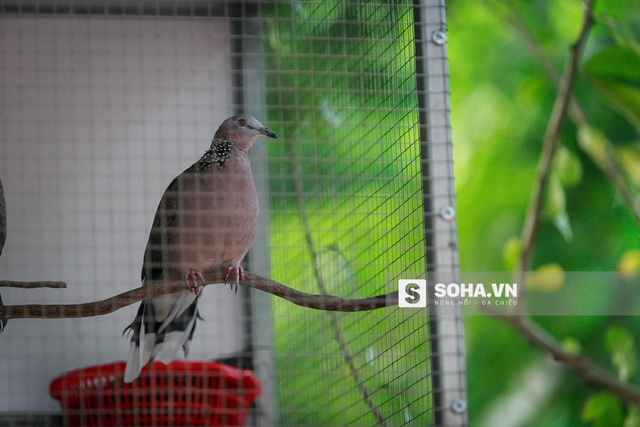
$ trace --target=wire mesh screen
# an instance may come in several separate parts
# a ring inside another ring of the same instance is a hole
[[[158,203],[171,180],[203,156],[218,128],[227,117],[240,113],[252,114],[280,138],[259,138],[249,150],[260,209],[255,241],[241,265],[250,271],[310,294],[363,298],[397,291],[401,279],[432,279],[442,273],[455,276],[457,261],[449,130],[443,3],[436,1],[326,1],[255,2],[3,2],[0,8],[0,172],[7,203],[7,242],[0,260],[0,278],[19,281],[60,280],[68,283],[67,290],[1,288],[4,304],[73,304],[104,299],[139,286],[143,255]],[[150,425],[371,426],[465,425],[464,361],[458,312],[392,306],[360,312],[312,310],[243,286],[237,294],[222,285],[207,286],[197,301],[202,318],[190,341],[187,361],[207,361],[191,365],[154,363],[141,375],[133,392],[121,379],[130,344],[121,332],[136,316],[137,304],[103,316],[59,319],[10,319],[0,338],[0,425]],[[55,394],[69,400],[89,389],[110,390],[97,407],[61,408]],[[196,389],[204,383],[204,399],[169,390]],[[216,402],[196,408],[182,403],[198,401]],[[69,371],[80,383],[59,379]],[[214,391],[213,381],[233,396]],[[142,401],[150,401],[150,409],[139,410]],[[65,392],[54,390],[53,379]]]
[[[419,151],[418,107],[415,77],[413,13],[412,5],[340,4],[333,2],[311,2],[292,9],[292,5],[279,5],[272,10],[277,21],[269,25],[268,68],[268,102],[289,139],[285,144],[272,147],[269,158],[272,229],[270,234],[273,277],[285,283],[298,283],[308,292],[363,297],[393,289],[400,278],[425,278],[425,253],[422,204],[422,182]],[[374,425],[384,419],[391,425],[406,423],[427,425],[433,421],[427,322],[424,311],[385,310],[358,315],[317,313],[278,302],[274,303],[276,344],[278,365],[290,367],[280,371],[277,379],[283,399],[294,404],[280,407],[281,418],[286,425]]]

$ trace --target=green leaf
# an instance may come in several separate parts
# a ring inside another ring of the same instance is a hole
[[[640,56],[640,44],[637,39],[632,28],[627,19],[623,18],[619,19],[615,17],[610,13],[602,13],[597,16],[597,20],[607,26],[617,44],[622,46],[626,46],[634,50]],[[640,4],[639,6],[632,10],[640,10]],[[624,13],[628,13],[629,9],[627,8]],[[603,2],[598,3],[603,5]]]
[[[563,236],[566,241],[571,241],[573,238],[569,217],[566,210],[566,195],[560,178],[558,173],[555,170],[550,176],[547,190],[545,196],[545,204],[543,210],[543,214],[545,218],[552,221],[554,225]]]
[[[640,129],[640,82],[640,54],[631,46],[614,46],[598,52],[587,61],[584,66],[587,81],[616,109],[630,121],[636,128]]]
[[[610,144],[602,131],[593,128],[587,125],[579,126],[577,138],[579,146],[591,157],[591,159],[599,166],[603,168],[607,161],[607,149]]]
[[[583,5],[581,1],[569,0],[557,0],[550,3],[550,21],[556,33],[565,40],[572,41],[578,37],[584,18]]]
[[[624,116],[628,119],[631,124],[640,130],[640,89],[630,84],[621,82],[614,79],[598,77],[591,75],[586,78],[607,101]]]
[[[590,397],[586,402],[582,412],[582,417],[583,421],[590,422],[592,427],[617,427],[622,425],[623,419],[623,406],[621,401],[613,394],[606,392],[601,392]]]
[[[584,71],[589,75],[595,77],[612,79],[640,83],[640,56],[633,48],[625,46],[615,46],[600,51],[591,57],[584,66]]]
[[[562,235],[566,242],[571,242],[573,239],[573,234],[568,213],[565,211],[558,215],[553,218],[553,223],[556,228]]]
[[[583,173],[582,166],[579,159],[569,150],[565,146],[560,146],[554,158],[554,162],[553,166],[563,186],[566,188],[574,187],[579,183],[582,178]]]
[[[640,249],[633,248],[628,250],[623,253],[618,262],[617,267],[618,276],[624,280],[628,280],[634,278],[640,270]]]
[[[579,341],[574,338],[568,337],[563,340],[561,344],[562,350],[567,353],[573,355],[578,355],[582,353],[582,347]]]
[[[640,16],[640,0],[608,0],[604,1],[596,2],[594,14],[595,13],[599,21],[600,19],[600,15],[604,14],[613,18],[619,21],[626,21],[636,19]]]
[[[623,427],[640,427],[640,408],[633,406],[629,406],[627,416],[624,421]]]
[[[621,381],[626,382],[635,371],[637,361],[634,349],[634,343],[632,335],[625,330],[617,326],[613,326],[607,330],[605,339],[607,351],[609,352],[613,364],[617,371]]]
[[[505,244],[503,248],[503,264],[506,270],[512,271],[517,267],[521,255],[522,249],[522,244],[521,239],[515,236],[511,236]]]
[[[635,145],[616,147],[616,158],[628,177],[635,185],[640,186],[640,143],[636,142]]]
[[[548,219],[553,219],[566,212],[566,195],[558,174],[554,172],[552,172],[549,178],[548,186],[545,195],[545,204],[543,210],[544,216]]]
[[[541,291],[551,293],[558,291],[564,284],[566,280],[566,275],[564,270],[559,263],[548,263],[539,267],[534,271],[528,274],[526,281],[527,285],[527,288]]]

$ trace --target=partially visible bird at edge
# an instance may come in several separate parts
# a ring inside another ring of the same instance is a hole
[[[259,136],[278,137],[251,115],[241,114],[226,119],[217,130],[210,147],[199,160],[172,181],[163,195],[156,212],[145,252],[141,277],[142,285],[185,279],[188,289],[177,293],[159,296],[143,301],[133,322],[124,330],[131,333],[130,351],[127,358],[124,381],[129,383],[139,376],[141,369],[154,358],[164,363],[187,356],[198,316],[199,282],[205,283],[201,271],[217,267],[226,268],[226,280],[235,279],[235,291],[244,275],[240,264],[253,242],[258,228],[258,197],[252,174],[248,151]]]
[[[6,219],[7,219],[6,210],[6,203],[4,195],[4,191],[1,180],[0,183],[0,256],[3,250],[6,239],[6,228],[7,224]],[[8,320],[0,317],[0,333],[3,331],[8,321]],[[0,294],[0,306],[3,305],[2,299]]]

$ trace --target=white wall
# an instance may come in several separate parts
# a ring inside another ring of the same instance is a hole
[[[0,175],[4,184],[8,208],[8,238],[0,262],[0,278],[15,280],[65,280],[70,287],[65,290],[1,290],[5,304],[77,303],[106,298],[138,286],[142,257],[156,205],[170,180],[201,156],[220,122],[232,113],[228,23],[220,19],[195,19],[87,17],[1,17],[0,24]],[[0,337],[0,412],[46,412],[59,410],[57,403],[48,396],[49,380],[70,369],[124,359],[130,344],[121,331],[133,320],[137,304],[103,317],[57,320],[11,320]],[[206,320],[198,325],[190,359],[209,359],[241,349],[242,338],[241,301],[225,286],[208,286],[201,300],[201,312]]]

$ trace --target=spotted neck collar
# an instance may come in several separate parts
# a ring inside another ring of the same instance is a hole
[[[201,170],[212,170],[213,165],[222,166],[230,159],[230,153],[233,146],[232,142],[226,139],[221,139],[219,140],[214,140],[210,147],[201,158],[198,163],[198,168]]]

